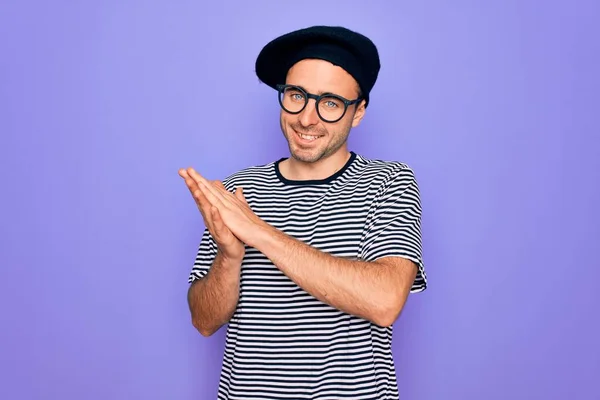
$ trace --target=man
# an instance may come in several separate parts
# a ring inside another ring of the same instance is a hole
[[[420,231],[421,211],[418,187],[412,170],[403,163],[368,159],[347,149],[348,132],[362,121],[380,68],[378,51],[369,38],[344,28],[317,26],[285,34],[264,46],[255,63],[259,79],[277,91],[281,107],[280,122],[291,156],[262,166],[250,167],[228,177],[223,183],[210,181],[191,168],[179,170],[198,205],[206,227],[190,277],[188,300],[194,326],[206,337],[228,323],[226,345],[219,388],[219,399],[398,399],[398,391],[392,351],[392,325],[402,310],[409,293],[426,289],[426,277],[422,260]]]

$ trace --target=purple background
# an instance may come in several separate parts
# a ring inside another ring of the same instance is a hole
[[[268,40],[290,30],[314,24],[343,24],[370,35],[380,48],[383,67],[364,123],[351,134],[351,148],[365,156],[406,161],[416,172],[422,189],[424,246],[430,290],[410,298],[393,336],[402,399],[600,399],[599,250],[600,246],[599,53],[600,24],[597,1],[373,1],[284,2],[280,1],[157,1],[35,2],[14,0],[0,4],[0,169],[2,188],[0,214],[0,317],[0,399],[214,399],[224,343],[224,329],[206,340],[192,328],[186,304],[186,281],[204,225],[176,169],[191,165],[215,179],[247,166],[267,163],[288,153],[278,125],[279,108],[273,91],[258,83],[253,70],[256,54]]]

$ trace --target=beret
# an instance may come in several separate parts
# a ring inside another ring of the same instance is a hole
[[[284,84],[289,69],[298,61],[309,58],[326,60],[346,70],[358,83],[365,101],[365,107],[369,102],[369,94],[377,79],[380,68],[380,61],[378,51],[374,43],[364,35],[346,28],[337,26],[313,26],[285,34],[270,41],[260,52],[256,60],[255,67],[256,73],[260,81],[273,88],[280,84]]]

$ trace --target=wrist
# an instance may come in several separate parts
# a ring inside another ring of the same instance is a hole
[[[241,256],[234,256],[226,254],[226,253],[219,250],[219,255],[221,259],[221,264],[226,267],[233,267],[240,266],[242,263],[244,257],[243,253]]]
[[[252,247],[264,254],[268,256],[265,251],[273,247],[273,244],[276,242],[279,231],[277,229],[266,223],[259,225],[253,234],[251,241],[247,244]]]

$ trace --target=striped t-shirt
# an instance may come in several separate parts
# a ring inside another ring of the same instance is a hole
[[[238,306],[228,325],[225,349],[218,394],[218,399],[399,399],[392,350],[392,328],[378,326],[366,320],[340,311],[318,300],[298,286],[258,251],[247,246],[242,265]],[[340,257],[370,261],[389,256],[405,257],[416,263],[419,270],[410,292],[422,292],[427,285],[422,256],[420,225],[421,211],[418,186],[412,171],[405,163],[368,159],[353,152],[344,167],[325,180],[293,181],[283,177],[277,167],[283,159],[264,165],[247,168],[226,178],[223,182],[228,191],[241,186],[249,206],[260,218],[289,235],[321,250]],[[206,229],[189,279],[190,283],[206,275],[216,255],[217,246]]]

